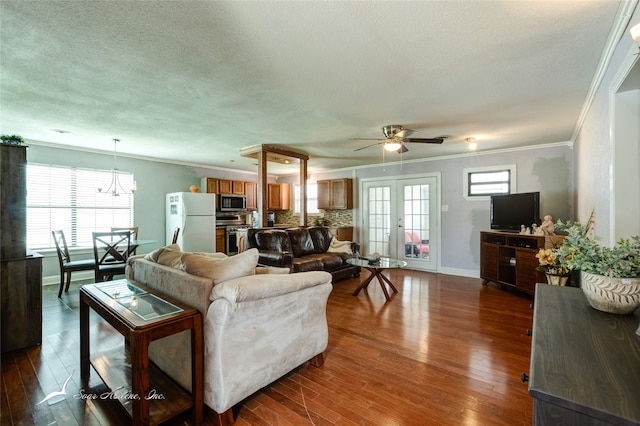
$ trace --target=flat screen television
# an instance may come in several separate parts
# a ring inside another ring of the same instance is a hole
[[[540,225],[540,212],[539,202],[540,196],[539,192],[498,195],[491,196],[490,217],[491,230],[512,231],[520,231],[522,224],[527,227],[531,227],[533,223]]]

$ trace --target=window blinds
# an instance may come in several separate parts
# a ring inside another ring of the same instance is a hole
[[[28,163],[27,168],[27,246],[33,249],[54,247],[51,230],[63,229],[68,246],[79,246],[88,247],[92,246],[92,231],[109,231],[111,227],[133,227],[133,197],[130,193],[114,196],[110,193],[97,193],[97,186],[108,187],[111,180],[111,171]],[[133,174],[118,171],[119,180],[125,188],[132,187],[134,180]]]

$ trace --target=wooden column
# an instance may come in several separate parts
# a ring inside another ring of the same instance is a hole
[[[307,159],[300,159],[300,206],[301,210],[300,219],[300,225],[304,227],[307,223],[307,190],[306,186],[307,178]]]
[[[267,168],[267,151],[260,151],[258,154],[258,186],[260,193],[258,200],[258,209],[260,220],[259,227],[267,227],[267,217],[268,195]]]
[[[258,198],[258,211],[260,219],[259,227],[265,227],[267,223],[268,192],[267,171],[267,162],[270,161],[286,164],[290,164],[288,158],[297,158],[300,162],[301,207],[300,225],[306,225],[307,217],[306,187],[307,175],[307,162],[309,158],[307,154],[299,151],[295,151],[288,148],[276,145],[256,145],[240,148],[240,155],[246,157],[258,159],[258,186],[261,194]]]

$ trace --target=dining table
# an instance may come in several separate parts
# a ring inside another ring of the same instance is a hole
[[[145,240],[141,239],[136,239],[138,240],[131,240],[129,246],[129,250],[127,254],[127,257],[133,253],[134,253],[136,249],[140,246],[142,246],[154,244],[158,242],[157,240],[153,240],[149,239]]]

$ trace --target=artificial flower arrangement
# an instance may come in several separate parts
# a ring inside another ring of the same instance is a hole
[[[578,222],[557,223],[555,227],[567,233],[562,246],[558,250],[558,256],[565,260],[569,270],[577,270],[593,274],[616,278],[633,278],[640,277],[640,236],[633,236],[627,239],[622,238],[612,247],[601,245],[599,239],[594,236],[594,213],[592,212],[588,222],[584,225]]]
[[[570,260],[572,255],[571,253],[563,253],[562,246],[561,246],[550,249],[540,249],[536,256],[539,261],[539,265],[536,270],[552,275],[568,276],[571,271],[571,269],[568,264],[568,260]]]

